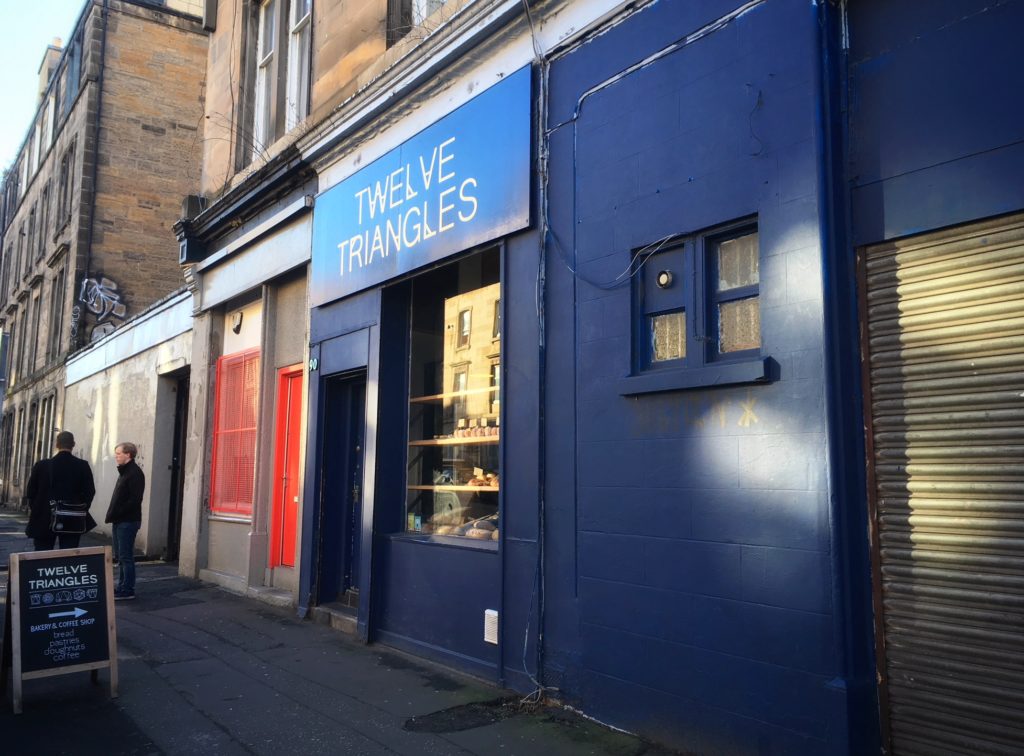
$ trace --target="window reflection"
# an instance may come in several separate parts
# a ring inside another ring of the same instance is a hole
[[[417,278],[413,285],[410,393],[410,419],[406,532],[492,541],[498,540],[500,369],[500,323],[495,322],[500,312],[499,251],[490,250]]]

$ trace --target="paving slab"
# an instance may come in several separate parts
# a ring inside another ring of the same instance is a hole
[[[557,707],[521,705],[518,695],[379,645],[368,646],[325,625],[297,618],[292,609],[276,607],[177,575],[176,565],[149,561],[138,566],[137,600],[116,603],[120,697],[110,699],[108,672],[101,671],[96,685],[86,672],[24,682],[23,715],[11,712],[10,683],[0,706],[3,753],[92,755],[207,754],[247,755],[316,754],[435,756],[483,754],[549,754],[553,756],[652,756],[669,753],[631,736],[615,732]],[[25,516],[0,509],[0,594],[6,590],[7,554],[30,546],[22,534]],[[103,539],[91,535],[83,545],[103,544]]]

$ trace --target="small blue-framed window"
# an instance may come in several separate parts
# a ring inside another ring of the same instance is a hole
[[[709,361],[757,356],[761,346],[760,319],[760,280],[759,237],[756,224],[729,230],[721,235],[705,238],[703,243],[707,277],[707,289],[709,332],[707,341]]]
[[[620,393],[628,395],[658,391],[766,380],[766,361],[761,353],[760,248],[756,219],[746,219],[702,232],[671,238],[651,252],[637,252],[640,270],[633,283],[632,373],[623,380]]]

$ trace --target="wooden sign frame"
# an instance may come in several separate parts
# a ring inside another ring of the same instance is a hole
[[[22,695],[23,681],[91,670],[94,683],[98,678],[98,669],[110,669],[110,696],[115,699],[118,695],[118,679],[116,629],[112,569],[112,554],[109,546],[70,549],[18,553],[10,554],[9,564],[6,617],[2,660],[0,664],[0,684],[5,695],[7,672],[8,667],[13,668],[13,709],[16,714],[22,713]],[[26,562],[59,558],[67,559],[93,555],[103,555],[106,617],[107,629],[107,659],[77,664],[63,665],[23,672],[25,644],[21,631],[21,613],[28,610],[28,597],[21,596],[21,565]]]

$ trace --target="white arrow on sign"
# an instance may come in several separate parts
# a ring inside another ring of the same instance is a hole
[[[84,610],[78,607],[77,607],[72,611],[67,611],[63,612],[51,613],[48,615],[50,619],[51,618],[71,616],[78,618],[88,613],[87,610]]]

